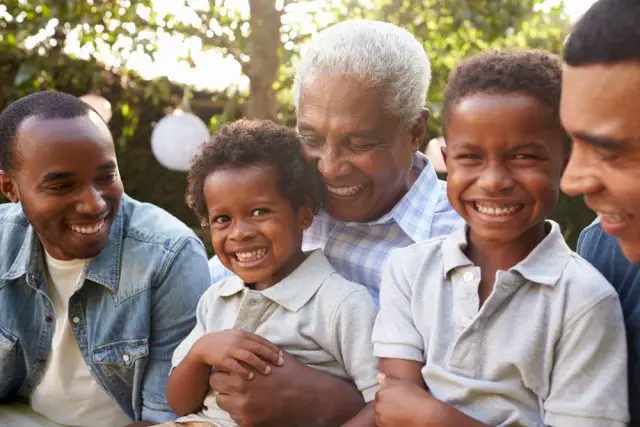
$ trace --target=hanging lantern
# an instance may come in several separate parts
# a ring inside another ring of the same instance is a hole
[[[93,109],[97,111],[98,113],[107,124],[112,119],[112,109],[111,104],[108,100],[101,96],[94,94],[87,94],[80,97],[81,100],[90,105]]]
[[[166,116],[155,124],[151,137],[151,145],[152,151],[157,160],[165,167],[171,170],[180,171],[188,171],[193,157],[198,151],[203,143],[205,143],[210,137],[209,131],[205,123],[198,117],[190,112],[186,112],[180,109],[176,109],[172,115]]]
[[[444,138],[439,137],[433,139],[428,142],[425,152],[436,172],[441,173],[446,172],[446,165],[443,158],[441,148],[445,146]]]

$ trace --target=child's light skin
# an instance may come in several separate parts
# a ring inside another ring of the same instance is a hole
[[[561,175],[566,162],[563,133],[559,125],[549,120],[549,113],[536,98],[519,94],[491,94],[479,93],[463,98],[451,108],[446,134],[447,146],[443,151],[448,171],[448,197],[451,204],[469,226],[467,255],[481,270],[481,280],[478,291],[481,304],[491,295],[497,270],[507,270],[525,258],[546,235],[544,221],[556,202]],[[474,427],[486,425],[437,399],[428,392],[421,373],[423,363],[398,359],[381,359],[380,368],[383,373],[379,379],[382,389],[377,393],[375,408],[377,425],[381,427],[403,426]],[[496,216],[486,214],[486,208],[499,208],[512,209],[512,214]]]

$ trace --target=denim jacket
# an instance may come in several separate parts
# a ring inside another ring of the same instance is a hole
[[[121,207],[110,231],[108,246],[85,267],[81,277],[82,285],[70,298],[68,315],[83,358],[93,376],[133,420],[164,422],[175,418],[166,401],[165,390],[173,351],[194,327],[197,302],[211,283],[206,254],[202,243],[188,227],[161,209],[123,196]],[[51,346],[55,323],[54,307],[47,293],[46,273],[42,247],[19,204],[2,204],[0,208],[0,401],[27,400],[42,378]]]

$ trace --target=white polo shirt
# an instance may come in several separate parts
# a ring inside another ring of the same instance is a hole
[[[208,333],[231,328],[240,329],[260,335],[309,366],[346,380],[353,381],[367,402],[373,400],[378,387],[376,376],[378,372],[377,360],[373,355],[371,335],[377,309],[366,287],[348,281],[335,272],[320,249],[309,253],[304,262],[293,272],[279,283],[265,290],[258,291],[247,288],[239,277],[233,276],[209,288],[202,297],[198,305],[196,326],[190,334],[175,350],[172,361],[174,368],[182,361],[198,338]],[[215,392],[210,391],[205,399],[203,411],[181,418],[177,422],[194,421],[210,421],[221,427],[236,426],[231,417],[216,404]]]
[[[493,292],[480,308],[478,293],[480,270],[465,255],[467,226],[448,236],[394,250],[383,274],[379,313],[373,332],[374,354],[379,357],[413,360],[424,364],[421,375],[434,397],[457,408],[475,419],[496,426],[624,426],[628,421],[627,370],[627,352],[623,317],[616,292],[600,273],[567,247],[557,223],[546,221],[552,229],[542,242],[522,261],[507,271],[498,271]]]

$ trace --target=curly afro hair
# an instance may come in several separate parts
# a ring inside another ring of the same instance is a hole
[[[490,50],[463,60],[456,67],[450,75],[444,98],[443,113],[443,129],[446,136],[446,129],[452,106],[459,102],[462,98],[479,93],[502,94],[517,93],[530,96],[538,100],[542,105],[548,109],[551,118],[560,124],[559,112],[561,91],[562,68],[560,59],[556,55],[543,50],[526,49],[521,50]]]
[[[571,66],[582,66],[596,64],[611,64],[626,61],[640,61],[640,0],[599,0],[579,19],[565,43],[563,55],[565,62]]]
[[[198,216],[203,226],[209,226],[208,211],[204,194],[204,183],[209,175],[218,170],[228,168],[239,168],[257,165],[269,167],[276,171],[278,178],[278,185],[282,195],[288,199],[296,210],[307,203],[311,203],[314,214],[320,209],[325,189],[324,185],[316,166],[305,157],[301,142],[295,130],[264,120],[249,120],[243,119],[222,126],[210,141],[204,144],[199,153],[193,159],[188,177],[187,203]]]

